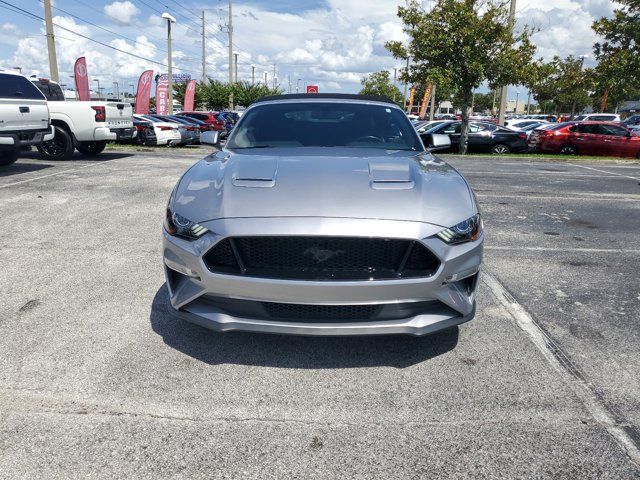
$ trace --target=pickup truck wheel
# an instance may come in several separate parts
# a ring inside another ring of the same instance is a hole
[[[74,151],[73,141],[69,133],[63,129],[57,126],[54,126],[55,134],[53,139],[43,143],[37,147],[39,152],[44,158],[52,160],[62,160],[70,158]]]
[[[12,164],[18,159],[19,151],[15,150],[11,150],[13,151],[6,151],[0,152],[0,166],[7,166]]]
[[[107,142],[105,141],[90,141],[86,142],[79,142],[75,149],[82,153],[88,155],[97,155],[101,153],[105,149]]]

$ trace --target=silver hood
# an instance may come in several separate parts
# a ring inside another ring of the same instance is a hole
[[[223,150],[207,157],[194,165],[186,172],[177,186],[173,198],[173,209],[196,223],[225,218],[288,217],[319,217],[379,219],[424,222],[447,227],[454,225],[478,212],[467,182],[454,168],[427,152],[388,151],[368,148],[364,149],[330,147],[326,148],[279,148],[240,150]]]

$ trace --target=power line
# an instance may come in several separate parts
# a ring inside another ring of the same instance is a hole
[[[58,28],[105,47],[140,59],[161,66],[166,67],[167,65],[157,61],[143,57],[139,55],[123,50],[87,36],[65,27],[54,23],[52,24]],[[15,12],[37,20],[43,21],[46,20],[42,17],[19,7],[4,0],[0,0],[0,3],[13,7]]]

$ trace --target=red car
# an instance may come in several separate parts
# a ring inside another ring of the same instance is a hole
[[[585,155],[625,157],[640,158],[640,136],[620,124],[611,122],[592,122],[566,122],[534,130],[531,134],[528,141],[529,149],[535,151],[543,153],[552,153],[570,155]]]
[[[222,131],[226,131],[226,127],[224,121],[219,120],[218,116],[218,112],[194,111],[189,111],[187,112],[181,112],[177,115],[193,118],[204,122],[212,126],[214,130],[224,132]]]

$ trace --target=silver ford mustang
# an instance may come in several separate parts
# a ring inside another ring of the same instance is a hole
[[[433,156],[429,151],[448,144],[448,138],[434,135],[432,148],[426,150],[404,112],[394,104],[377,97],[320,94],[267,97],[247,109],[225,145],[187,170],[170,194],[163,231],[163,256],[171,310],[178,316],[211,329],[312,335],[429,334],[473,319],[483,243],[482,221],[475,196],[466,181],[453,167]],[[201,143],[218,144],[217,132],[204,132]]]

